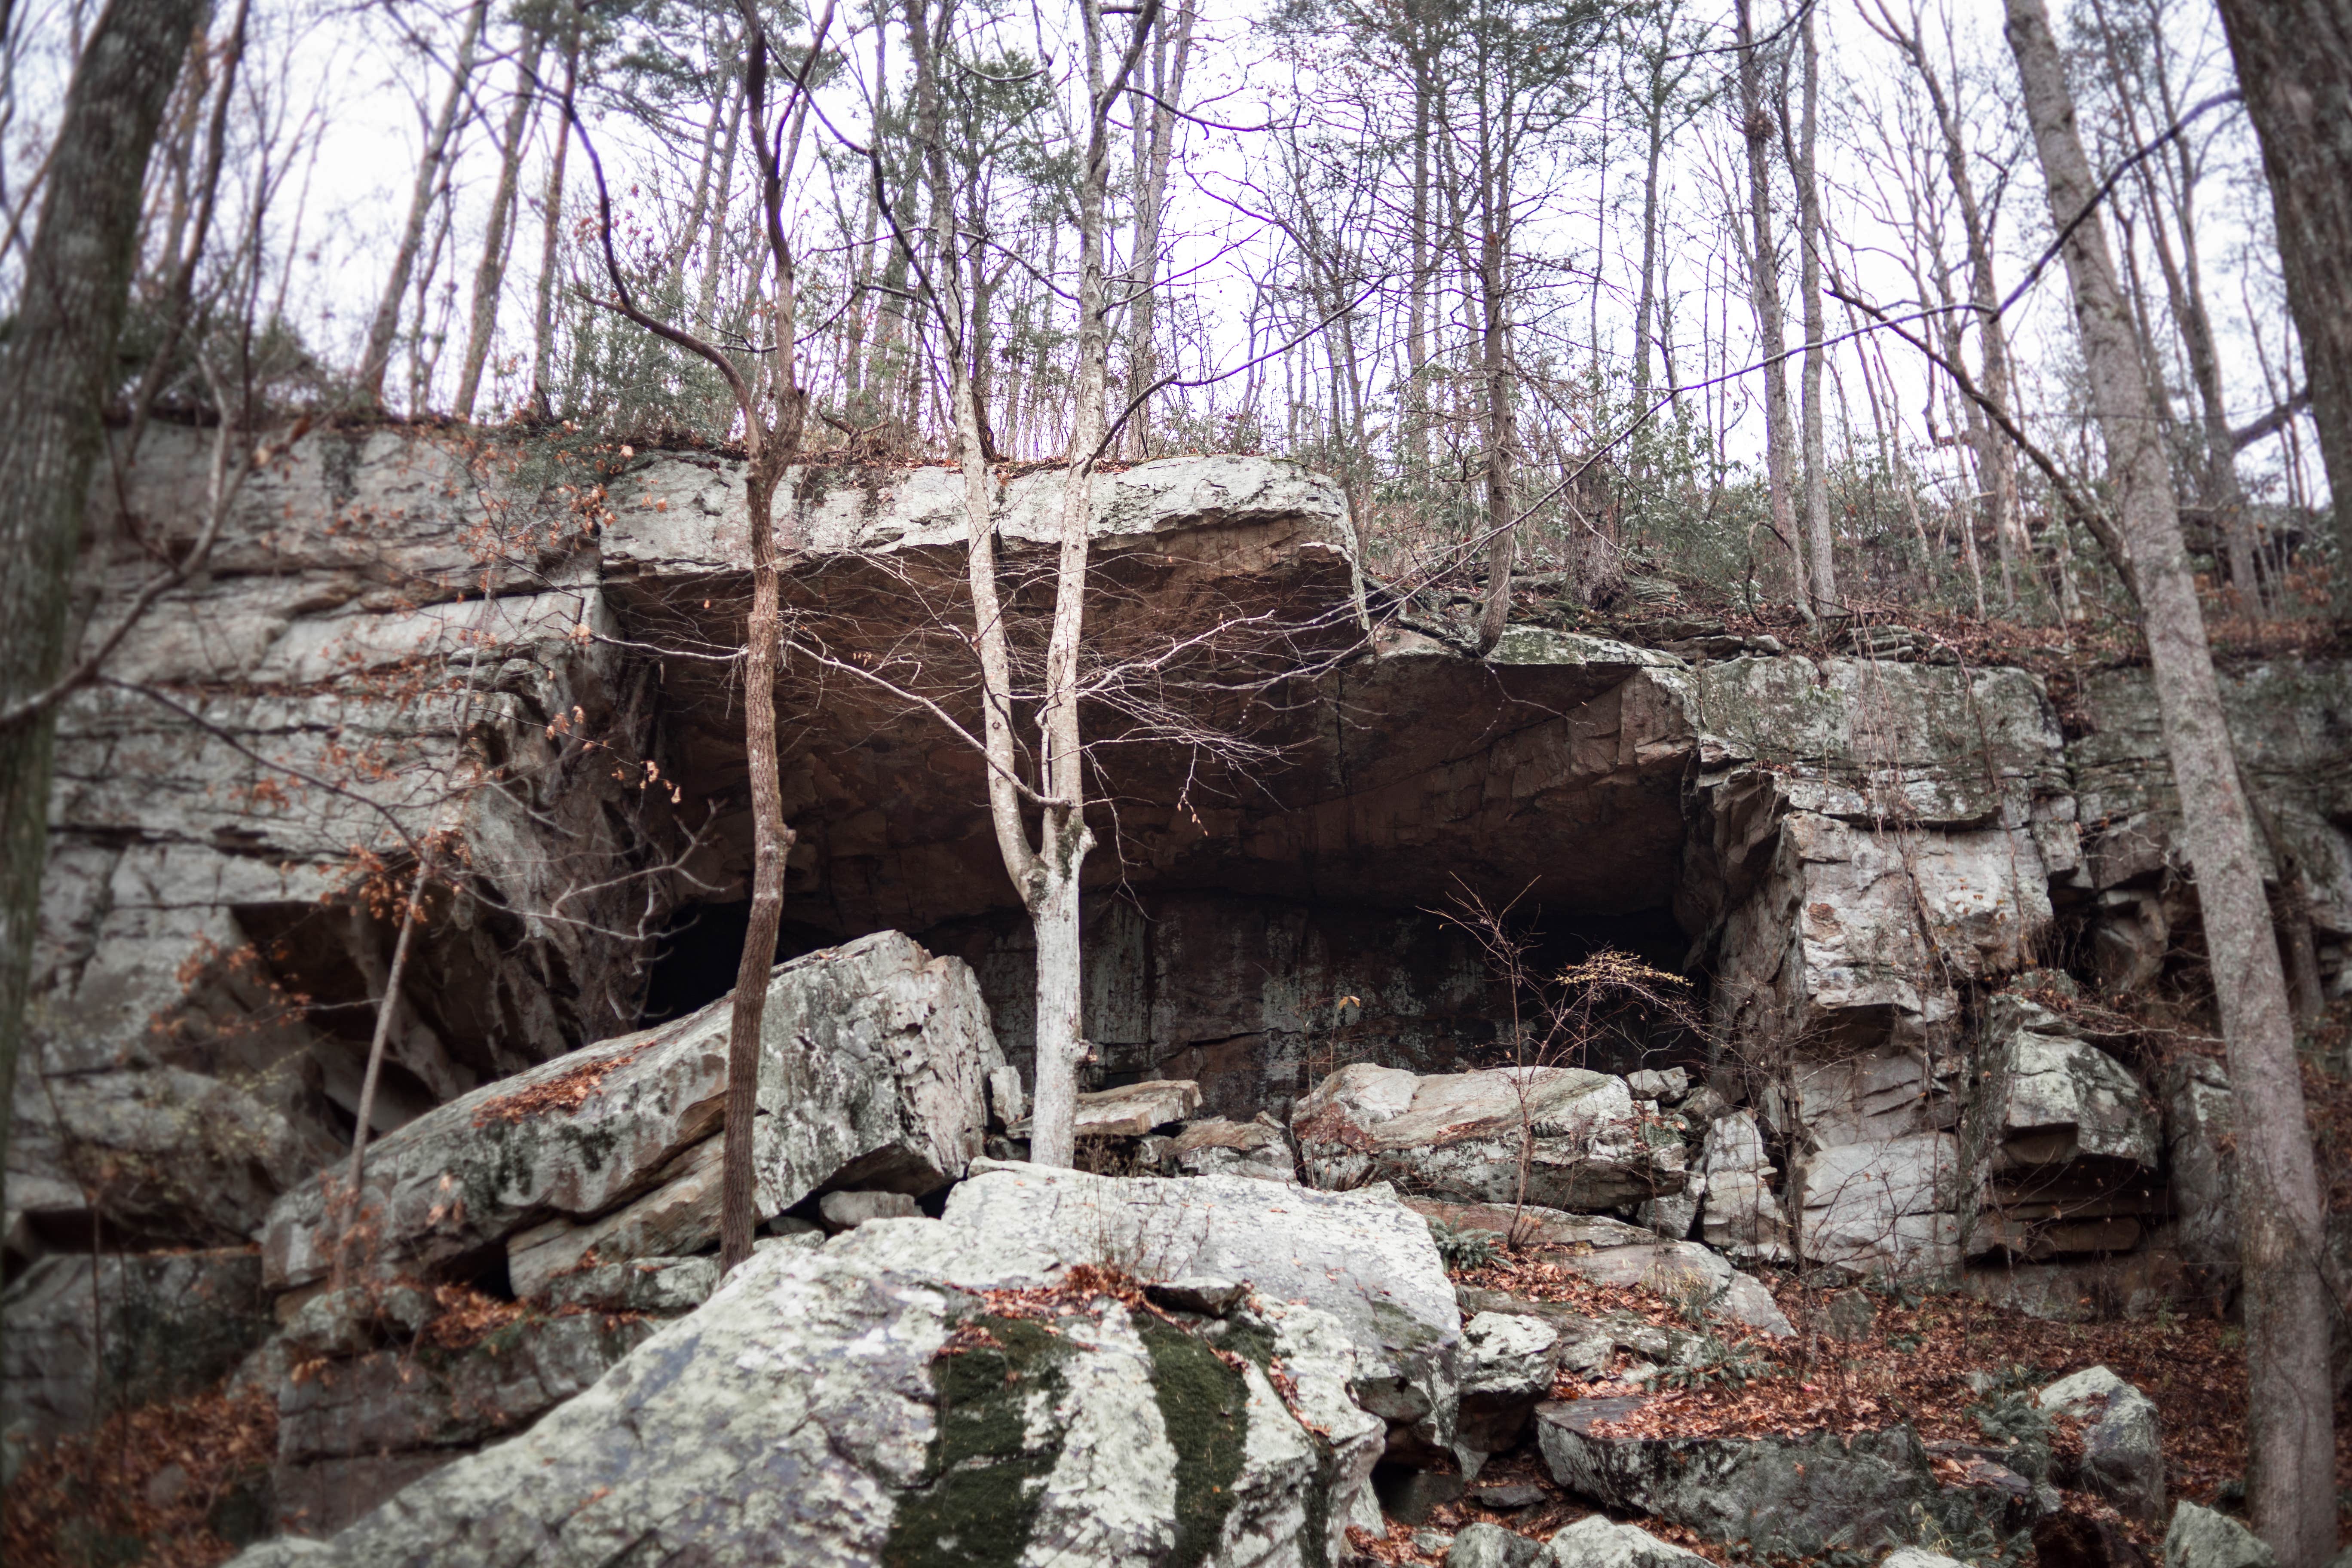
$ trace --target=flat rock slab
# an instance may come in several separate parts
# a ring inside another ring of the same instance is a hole
[[[1916,1542],[1927,1529],[1960,1540],[1987,1528],[2002,1540],[2029,1530],[2039,1511],[2030,1484],[1989,1464],[1970,1488],[1946,1488],[1934,1476],[1928,1451],[1907,1426],[1842,1436],[1823,1433],[1808,1438],[1616,1436],[1610,1429],[1650,1403],[1643,1396],[1546,1402],[1536,1410],[1537,1435],[1547,1468],[1561,1486],[1606,1507],[1660,1519],[1722,1542],[1748,1541],[1758,1554],[1811,1556],[1834,1547],[1864,1552]]]
[[[602,1568],[615,1563],[695,1563],[706,1568],[852,1568],[915,1563],[1025,1562],[1151,1568],[1180,1560],[1215,1568],[1340,1559],[1349,1525],[1378,1525],[1368,1482],[1382,1428],[1347,1400],[1354,1351],[1338,1323],[1315,1310],[1271,1302],[1226,1322],[1192,1330],[1083,1292],[1026,1317],[980,1292],[1042,1284],[1045,1261],[1013,1243],[932,1220],[877,1220],[815,1251],[775,1249],[753,1257],[701,1310],[648,1339],[599,1384],[519,1437],[436,1471],[327,1542],[271,1542],[237,1560],[244,1568],[316,1563],[366,1568]],[[1267,1373],[1276,1357],[1290,1384],[1287,1397]]]
[[[1358,1351],[1357,1394],[1364,1408],[1392,1421],[1413,1424],[1431,1443],[1449,1442],[1457,1395],[1458,1308],[1426,1223],[1383,1186],[1342,1194],[1288,1187],[1244,1177],[1113,1178],[1040,1166],[982,1161],[948,1199],[949,1221],[1018,1243],[1066,1263],[1111,1264],[1150,1279],[1199,1275],[1249,1281],[1265,1298],[1306,1302],[1343,1324]]]
[[[1566,1210],[1618,1208],[1685,1187],[1685,1150],[1678,1135],[1638,1112],[1624,1079],[1573,1068],[1527,1068],[1426,1076],[1361,1062],[1335,1072],[1298,1102],[1292,1120],[1311,1185],[1342,1190],[1372,1180],[1394,1180],[1433,1195],[1465,1202],[1527,1202]]]
[[[592,1047],[460,1097],[388,1134],[370,1149],[364,1177],[369,1259],[385,1266],[425,1268],[548,1222],[585,1223],[628,1205],[673,1180],[708,1182],[707,1162],[678,1161],[718,1130],[722,1117],[730,1005],[725,999],[679,1021]],[[934,957],[902,933],[885,931],[794,960],[772,972],[763,1020],[756,1171],[761,1215],[770,1217],[829,1182],[924,1193],[960,1174],[982,1144],[990,1075],[1003,1067],[978,985],[961,960]],[[334,1262],[325,1174],[278,1201],[266,1228],[265,1264],[271,1289],[287,1289],[323,1278]],[[647,1252],[692,1251],[715,1190],[698,1192],[637,1229]],[[569,1265],[559,1239],[542,1233],[527,1251],[551,1246],[543,1274]],[[627,1251],[599,1237],[606,1262]]]
[[[1528,1205],[1463,1204],[1412,1196],[1404,1202],[1430,1221],[1459,1230],[1488,1232],[1517,1247],[1542,1248],[1546,1259],[1596,1283],[1645,1289],[1680,1302],[1698,1297],[1709,1317],[1754,1328],[1777,1337],[1787,1337],[1794,1331],[1760,1279],[1736,1269],[1718,1254],[1699,1243],[1664,1241],[1650,1230],[1606,1216],[1577,1215]]]

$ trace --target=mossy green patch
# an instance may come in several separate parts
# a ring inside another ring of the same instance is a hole
[[[1152,1362],[1154,1392],[1176,1459],[1176,1538],[1168,1568],[1199,1568],[1215,1550],[1234,1501],[1233,1484],[1241,1471],[1246,1447],[1249,1391],[1245,1376],[1223,1360],[1207,1342],[1173,1323],[1145,1321],[1139,1333]]]
[[[931,1366],[939,1418],[921,1484],[902,1497],[881,1557],[886,1568],[1013,1568],[1025,1550],[1046,1480],[1060,1455],[1060,1431],[1032,1446],[1029,1414],[1034,1403],[1058,1401],[1065,1385],[1060,1365],[1073,1353],[1068,1343],[1036,1322],[982,1314],[964,1320],[959,1327],[984,1329],[988,1336],[940,1355]]]

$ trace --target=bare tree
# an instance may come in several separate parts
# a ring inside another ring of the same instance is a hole
[[[544,37],[536,29],[526,27],[517,66],[517,80],[500,138],[499,179],[492,196],[488,227],[473,282],[468,333],[452,411],[459,419],[471,419],[495,328],[515,223],[520,174]]]
[[[2303,348],[2311,403],[2332,496],[2338,561],[2352,561],[2352,281],[2347,281],[2346,258],[2352,255],[2352,16],[2337,0],[2219,0],[2219,8],[2248,110],[2260,139],[2289,303]],[[2339,569],[2335,575],[2337,615],[2352,614],[2352,571]]]
[[[69,584],[81,537],[91,473],[104,439],[101,416],[114,386],[115,353],[137,255],[143,176],[165,106],[204,7],[197,0],[112,0],[90,31],[74,68],[10,329],[0,345],[0,558],[8,563],[0,574],[0,1106],[13,1091],[45,866],[58,681],[68,656]]]
[[[1804,524],[1810,569],[1808,591],[1816,615],[1833,615],[1841,608],[1835,578],[1824,435],[1823,377],[1827,358],[1822,287],[1822,251],[1826,242],[1817,165],[1820,64],[1811,7],[1806,7],[1798,22],[1802,71],[1801,131],[1789,157],[1798,192],[1800,214],[1800,287],[1805,339],[1801,384],[1801,412],[1804,468]],[[1780,119],[1784,145],[1788,132],[1785,107]]]
[[[383,295],[373,317],[356,383],[357,394],[370,405],[379,405],[398,330],[401,310],[409,292],[435,202],[446,180],[445,164],[467,95],[477,49],[488,7],[488,0],[476,0],[465,12],[448,84],[438,111],[427,126],[421,158],[414,180],[408,209]]]
[[[2175,503],[2169,462],[2152,408],[2134,324],[2095,210],[2100,195],[2076,126],[2074,100],[2042,0],[2006,0],[2007,26],[2072,289],[2093,402],[2117,501],[2121,564],[2136,589],[2206,939],[2238,1112],[2238,1219],[2248,1308],[2250,1500],[2255,1523],[2285,1568],[2315,1568],[2335,1548],[2335,1489],[2329,1366],[2332,1300],[2321,1272],[2323,1209],[2305,1109],[2291,1014],[2246,792],[2235,759]]]
[[[1776,135],[1775,119],[1765,101],[1762,61],[1751,18],[1751,0],[1738,0],[1737,14],[1740,129],[1747,149],[1750,233],[1748,252],[1751,303],[1758,325],[1765,390],[1768,487],[1771,528],[1790,552],[1799,583],[1796,600],[1808,620],[1813,618],[1811,575],[1799,536],[1793,496],[1797,458],[1785,371],[1787,350],[1777,247],[1771,220],[1771,179],[1768,150]]]
[[[751,558],[753,597],[746,626],[742,697],[752,804],[754,858],[751,907],[730,1007],[720,1226],[721,1268],[729,1272],[751,1256],[757,1215],[753,1161],[763,1008],[781,925],[785,863],[796,836],[783,820],[775,724],[775,669],[781,633],[781,559],[802,550],[796,510],[781,542],[775,526],[775,502],[801,453],[809,395],[799,376],[799,260],[783,218],[784,195],[806,114],[808,79],[819,58],[834,12],[829,3],[821,13],[782,106],[770,102],[771,58],[781,58],[755,0],[738,0],[744,26],[744,88],[760,198],[758,218],[771,280],[760,310],[771,345],[747,374],[725,351],[687,329],[654,317],[637,305],[614,246],[611,197],[591,143],[567,104],[597,174],[600,246],[611,297],[595,302],[710,364],[723,378],[734,401],[746,450],[745,502]]]

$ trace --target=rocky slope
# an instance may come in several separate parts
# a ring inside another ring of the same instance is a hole
[[[127,640],[118,684],[78,697],[63,728],[36,1014],[8,1149],[5,1424],[41,1438],[237,1373],[278,1411],[272,1518],[360,1562],[535,1544],[541,1562],[719,1529],[741,1553],[802,1552],[816,1525],[755,1508],[688,1521],[661,1467],[609,1435],[672,1376],[707,1404],[890,1399],[893,1426],[808,1450],[877,1552],[948,1491],[955,1418],[938,1356],[995,1290],[1069,1291],[1071,1344],[1030,1357],[1053,1395],[1034,1441],[972,1451],[1047,1499],[1012,1532],[1045,1560],[1082,1536],[1086,1435],[1157,1399],[1177,1491],[1139,1501],[1106,1561],[1318,1562],[1380,1521],[1364,1490],[1375,1458],[1393,1518],[1403,1481],[1543,1461],[1549,1485],[1716,1536],[1753,1527],[1672,1500],[1605,1438],[1633,1393],[1552,1397],[1613,1366],[1680,1366],[1688,1343],[1541,1300],[1448,1285],[1433,1246],[1529,1247],[1578,1289],[1647,1291],[1717,1337],[1790,1332],[1768,1271],[1938,1287],[2043,1315],[2227,1307],[2232,1286],[2230,1096],[2215,1052],[2095,1005],[2092,992],[2194,987],[2195,914],[2145,679],[2096,670],[2059,713],[2034,676],[1950,661],[1794,655],[1727,634],[1630,641],[1520,625],[1483,661],[1367,597],[1337,489],[1286,464],[1174,458],[1102,477],[1089,642],[1101,670],[1208,627],[1202,660],[1098,711],[1104,804],[1087,928],[1087,1020],[1100,1082],[1089,1178],[974,1161],[1022,1153],[1030,952],[988,828],[980,762],[892,680],[963,712],[952,605],[962,564],[953,477],[941,468],[808,470],[794,481],[793,676],[780,700],[795,850],[761,1071],[761,1260],[711,1301],[718,1079],[749,860],[739,712],[728,669],[746,590],[739,474],[708,455],[493,449],[383,429],[318,434],[252,487],[215,569]],[[2278,866],[2309,913],[2322,985],[2352,984],[2351,670],[2282,662],[2231,675],[2231,717]],[[1685,977],[1706,1037],[1658,1024],[1586,1033],[1534,1064],[1497,1053],[1515,1008],[1470,931],[1431,912],[1463,896],[1518,908],[1542,965],[1615,947]],[[1962,1484],[1914,1432],[1824,1467],[1739,1440],[1722,1487],[1773,1510],[1790,1465],[2017,1537],[2048,1515],[2032,1464]],[[456,874],[405,986],[355,1233],[333,1188],[393,934],[376,875],[431,835]],[[143,542],[190,532],[188,463],[155,435],[87,563],[92,586],[136,581]],[[1007,479],[998,518],[1016,565],[1048,535],[1052,474]],[[836,1342],[898,1347],[834,1388],[789,1370]],[[752,1485],[744,1447],[803,1439],[708,1429],[714,1487]],[[1231,1465],[1235,1500],[1204,1524],[1185,1467]],[[1176,1407],[1251,1411],[1240,1453]],[[525,1451],[564,1479],[520,1487]],[[574,1482],[619,1500],[581,1513]]]

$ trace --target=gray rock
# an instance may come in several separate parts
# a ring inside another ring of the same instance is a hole
[[[1444,1568],[1530,1568],[1545,1549],[1540,1542],[1486,1521],[1468,1525],[1455,1534],[1444,1559]]]
[[[2207,1268],[2234,1270],[2238,1258],[2234,1156],[2236,1109],[2232,1091],[2222,1063],[2186,1055],[2174,1063],[2166,1075],[2165,1116],[2172,1201],[2177,1214],[2177,1243],[2186,1262]]]
[[[56,1255],[37,1260],[0,1296],[0,1350],[5,1382],[0,1382],[0,1444],[21,1455],[23,1444],[86,1429],[110,1411],[191,1394],[220,1381],[276,1328],[261,1283],[260,1259],[249,1248],[175,1254],[102,1257]]]
[[[1726,1112],[1708,1123],[1698,1164],[1705,1193],[1700,1235],[1706,1244],[1741,1261],[1786,1262],[1790,1257],[1787,1222],[1769,1184],[1774,1173],[1767,1156],[1762,1132],[1752,1111]]]
[[[835,1233],[850,1230],[876,1219],[918,1217],[919,1210],[913,1196],[900,1192],[841,1191],[824,1194],[818,1201],[819,1215],[828,1229]]]
[[[292,1370],[278,1381],[278,1454],[273,1486],[283,1527],[318,1534],[340,1529],[394,1494],[483,1445],[528,1429],[549,1412],[584,1393],[656,1330],[653,1322],[597,1312],[527,1317],[460,1351],[445,1351],[426,1343],[404,1343]]]
[[[1208,1118],[1186,1123],[1174,1137],[1155,1141],[1154,1157],[1162,1173],[1191,1175],[1234,1175],[1288,1183],[1297,1182],[1297,1164],[1281,1124],[1263,1111],[1250,1121],[1237,1122],[1223,1118]]]
[[[1980,1466],[1976,1485],[1950,1489],[1937,1482],[1927,1450],[1907,1426],[1842,1437],[1824,1434],[1806,1439],[1721,1437],[1650,1438],[1610,1435],[1600,1428],[1633,1415],[1645,1401],[1636,1396],[1546,1403],[1535,1414],[1539,1447],[1553,1479],[1571,1491],[1610,1508],[1661,1519],[1721,1541],[1748,1540],[1756,1552],[1809,1556],[1828,1549],[1869,1550],[1910,1542],[1928,1524],[1957,1537],[1988,1530],[2005,1539],[2030,1529],[2038,1510],[2032,1487],[1995,1466]]]
[[[719,1234],[725,1136],[722,1131],[683,1151],[655,1175],[655,1190],[611,1213],[583,1223],[556,1218],[509,1236],[506,1245],[510,1286],[519,1296],[530,1297],[545,1293],[554,1280],[581,1264],[592,1253],[605,1260],[674,1256],[696,1252],[715,1241]]]
[[[548,1294],[551,1306],[604,1312],[636,1312],[663,1317],[681,1316],[699,1306],[716,1289],[719,1282],[718,1262],[712,1258],[643,1258],[562,1275],[552,1281]]]
[[[1634,1525],[1614,1522],[1597,1513],[1552,1535],[1539,1562],[1539,1568],[1694,1568],[1708,1560],[1663,1541]]]
[[[2152,1523],[2164,1518],[2165,1473],[2158,1409],[2152,1399],[2102,1364],[2081,1371],[2041,1389],[2034,1399],[2042,1411],[2070,1417],[2083,1424],[2084,1452],[2079,1477],[2066,1479],[2113,1501],[2124,1512]]]
[[[1959,1191],[1963,1177],[1958,1141],[1950,1133],[1931,1132],[1836,1146],[1808,1154],[1799,1164],[1797,1177],[1804,1195],[1799,1242],[1808,1258],[1843,1267],[1855,1274],[1896,1279],[1948,1277],[1958,1269],[1960,1250]]]
[[[2177,1505],[2162,1544],[2163,1568],[2277,1568],[2275,1554],[2268,1545],[2239,1521],[2207,1508],[2184,1500]]]
[[[1166,1124],[1180,1122],[1198,1110],[1202,1099],[1199,1084],[1189,1080],[1149,1080],[1077,1096],[1074,1124],[1077,1136],[1140,1136]]]
[[[1461,1403],[1456,1426],[1456,1448],[1481,1456],[1505,1452],[1517,1443],[1536,1404],[1549,1395],[1562,1336],[1559,1329],[1539,1316],[1484,1311],[1470,1317],[1464,1326],[1460,1363]]]
[[[2152,1171],[2161,1163],[2162,1142],[2158,1116],[2137,1079],[2117,1060],[2084,1041],[2020,1028],[2007,1041],[2006,1085],[1998,1124],[2001,1163],[2005,1167],[2058,1165],[2083,1157],[2121,1161]]]
[[[1341,1554],[1349,1525],[1377,1525],[1368,1481],[1382,1428],[1348,1402],[1353,1348],[1337,1322],[1315,1310],[1275,1302],[1222,1342],[1134,1316],[1108,1296],[1040,1321],[993,1315],[978,1290],[1033,1283],[1051,1262],[1006,1240],[929,1220],[877,1220],[816,1253],[757,1254],[704,1307],[646,1341],[597,1385],[521,1435],[415,1484],[314,1552],[269,1545],[248,1553],[240,1565],[326,1563],[365,1568],[428,1562],[439,1568],[593,1568],[625,1552],[725,1568],[785,1563],[861,1568],[979,1539],[1029,1559],[1145,1568],[1181,1550],[1216,1568]],[[1278,1356],[1296,1393],[1289,1405],[1252,1354]]]
[[[1523,1143],[1528,1163],[1524,1200],[1564,1210],[1613,1208],[1683,1189],[1685,1155],[1679,1137],[1640,1118],[1623,1079],[1576,1068],[1532,1067],[1423,1077],[1397,1068],[1360,1063],[1339,1069],[1297,1102],[1292,1123],[1311,1184],[1339,1189],[1377,1179],[1393,1179],[1436,1196],[1469,1202],[1507,1203],[1519,1200]]]
[[[1265,1299],[1304,1301],[1340,1321],[1357,1347],[1356,1392],[1362,1407],[1413,1433],[1437,1452],[1451,1443],[1457,1397],[1458,1309],[1425,1222],[1381,1185],[1348,1193],[1321,1192],[1229,1176],[1176,1179],[1100,1177],[1066,1170],[982,1161],[950,1196],[947,1220],[1067,1264],[1113,1265],[1146,1279],[1204,1274],[1248,1281]]]
[[[1866,1340],[1874,1329],[1876,1321],[1875,1308],[1867,1292],[1857,1288],[1836,1291],[1829,1299],[1823,1313],[1828,1332],[1832,1338],[1850,1342]]]
[[[1640,1287],[1698,1308],[1709,1317],[1741,1323],[1781,1338],[1794,1331],[1761,1281],[1738,1270],[1714,1250],[1695,1242],[1666,1242],[1644,1228],[1603,1216],[1587,1216],[1530,1206],[1454,1203],[1417,1197],[1404,1201],[1431,1221],[1463,1230],[1482,1230],[1505,1237],[1508,1245],[1542,1249],[1545,1260],[1599,1283]]]
[[[1548,1494],[1542,1487],[1531,1482],[1486,1484],[1473,1487],[1465,1495],[1466,1500],[1475,1506],[1500,1510],[1514,1510],[1532,1507],[1544,1501]]]
[[[1688,1176],[1689,1185],[1682,1192],[1650,1199],[1640,1205],[1637,1211],[1638,1221],[1664,1239],[1680,1241],[1689,1237],[1696,1222],[1705,1189],[1705,1177]]]
[[[576,1226],[632,1206],[659,1184],[698,1183],[687,1207],[716,1227],[709,1194],[709,1153],[691,1152],[717,1130],[722,1110],[729,1006],[724,1000],[673,1024],[599,1045],[463,1096],[372,1144],[365,1180],[377,1265],[427,1268],[493,1241],[503,1241],[549,1212]],[[927,1192],[960,1173],[979,1150],[985,1119],[984,1083],[997,1056],[980,992],[961,961],[935,958],[898,932],[883,932],[781,964],[772,977],[763,1023],[756,1182],[761,1216],[773,1215],[853,1166],[866,1184]],[[331,1230],[322,1187],[312,1184],[286,1195],[270,1212],[264,1255],[271,1287],[288,1289],[324,1276],[331,1263]],[[563,1249],[587,1250],[577,1231],[551,1235],[542,1226],[517,1252],[534,1279],[552,1277]],[[693,1225],[646,1226],[646,1244],[666,1256],[698,1246]]]
[[[1638,1099],[1654,1100],[1664,1103],[1681,1102],[1690,1091],[1690,1075],[1685,1068],[1675,1067],[1664,1069],[1642,1069],[1625,1075],[1630,1092]]]

